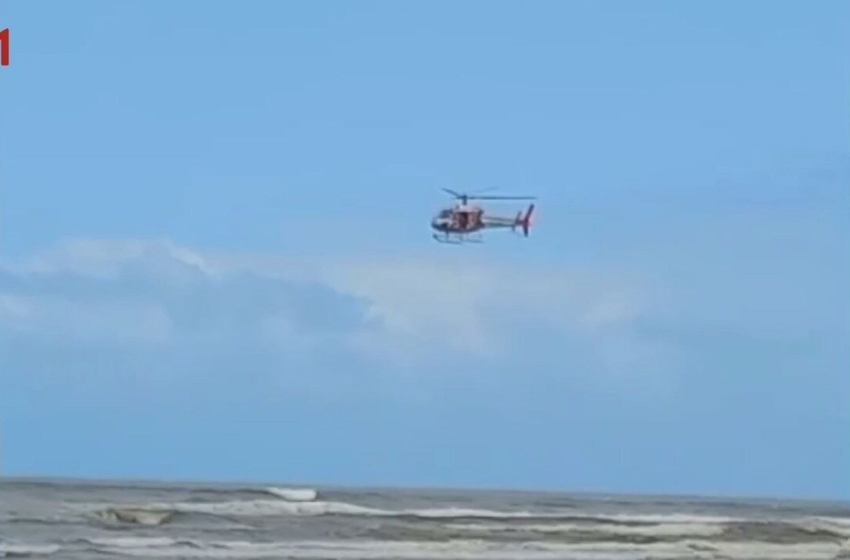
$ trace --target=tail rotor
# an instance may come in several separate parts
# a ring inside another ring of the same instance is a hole
[[[531,220],[535,206],[532,202],[529,206],[524,216],[520,210],[517,215],[516,222],[514,226],[514,231],[516,228],[516,226],[521,226],[524,237],[528,237],[532,222]]]

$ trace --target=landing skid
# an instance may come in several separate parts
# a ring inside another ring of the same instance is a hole
[[[437,234],[433,234],[433,237],[437,242],[445,244],[453,244],[457,245],[469,243],[476,243],[478,244],[483,243],[483,238],[479,237],[470,237],[468,234],[464,235],[457,235],[459,234],[451,235],[447,234],[441,235]]]

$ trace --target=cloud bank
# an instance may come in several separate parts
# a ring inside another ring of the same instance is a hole
[[[0,269],[0,331],[4,360],[16,376],[62,376],[69,363],[78,364],[78,383],[94,378],[118,383],[131,374],[138,384],[206,378],[237,381],[241,378],[280,388],[318,390],[355,385],[363,389],[389,382],[425,386],[445,379],[529,374],[529,369],[556,368],[558,375],[602,381],[663,369],[669,356],[658,342],[643,338],[637,330],[645,305],[637,283],[602,271],[576,271],[462,259],[456,256],[426,259],[325,259],[292,261],[276,255],[241,255],[208,253],[161,240],[125,241],[81,239],[66,241],[21,261],[3,263]]]
[[[674,400],[683,391],[720,397],[724,379],[730,384],[722,397],[731,402],[742,385],[764,383],[763,391],[773,390],[778,380],[791,387],[814,377],[835,383],[834,364],[848,361],[837,341],[847,331],[846,306],[833,297],[845,271],[827,276],[813,254],[808,267],[802,252],[793,260],[774,259],[764,245],[730,245],[723,255],[661,247],[617,269],[608,266],[554,267],[445,252],[429,256],[387,256],[299,259],[273,254],[240,254],[206,251],[163,240],[74,239],[62,242],[19,260],[0,263],[0,358],[6,387],[106,399],[108,394],[165,399],[240,395],[247,401],[297,395],[341,399],[365,398],[382,399],[445,398],[446,393],[474,391],[500,398],[514,389],[532,400],[543,393],[600,391],[634,400],[650,395]]]

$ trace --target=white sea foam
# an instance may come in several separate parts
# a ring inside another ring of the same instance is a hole
[[[276,558],[363,560],[394,559],[439,560],[447,557],[474,560],[505,560],[519,558],[526,560],[550,560],[568,558],[575,560],[635,560],[648,557],[658,560],[687,558],[712,560],[721,557],[745,560],[830,560],[840,549],[839,545],[821,544],[713,543],[697,541],[643,545],[610,543],[590,544],[521,544],[489,543],[471,540],[448,542],[384,541],[293,541],[269,543],[227,542],[194,543],[190,546],[160,546],[140,547],[135,545],[127,547],[109,546],[101,548],[102,552],[140,557],[163,558],[175,557],[204,559],[209,558],[255,559]]]
[[[150,548],[179,546],[181,541],[166,537],[114,537],[110,538],[87,538],[82,540],[96,546],[102,546],[122,548]],[[182,541],[187,543],[191,541]]]
[[[725,531],[725,526],[721,524],[693,523],[666,523],[642,526],[638,525],[619,525],[588,523],[563,523],[527,524],[495,523],[471,524],[454,523],[446,526],[449,528],[473,533],[488,534],[502,532],[523,533],[558,534],[577,532],[591,533],[614,536],[638,536],[663,538],[668,537],[708,537],[720,535]]]
[[[829,533],[846,539],[850,539],[850,519],[844,518],[814,517],[801,519],[796,524],[800,529],[814,533],[821,532]]]
[[[0,558],[4,557],[9,558],[33,558],[49,556],[59,551],[60,546],[52,544],[33,544],[0,542]]]
[[[315,501],[318,496],[318,492],[314,489],[288,488],[274,487],[270,487],[265,489],[267,493],[287,501],[300,502],[308,502]]]
[[[294,502],[282,500],[244,500],[207,503],[187,502],[152,504],[143,507],[146,509],[168,509],[182,513],[196,513],[233,516],[260,517],[280,515],[305,516],[340,515],[367,516],[392,515],[393,512],[356,505],[343,502],[326,502],[322,501],[306,502]]]
[[[96,515],[106,520],[149,525],[158,525],[169,521],[173,513],[192,513],[238,517],[294,516],[320,516],[331,515],[377,517],[409,517],[432,519],[533,520],[533,519],[596,522],[617,528],[619,533],[650,534],[654,531],[700,535],[715,534],[720,526],[749,520],[745,518],[722,516],[671,514],[584,514],[572,511],[550,512],[537,512],[524,510],[504,511],[453,507],[392,510],[358,505],[346,502],[311,500],[315,491],[295,489],[274,488],[267,491],[287,497],[283,499],[261,500],[242,500],[211,502],[167,502],[120,506],[116,504],[90,504]],[[822,530],[850,537],[850,519],[844,518],[818,517],[795,520],[785,519],[759,519],[765,522],[769,521],[794,523],[813,531]],[[645,526],[629,526],[625,524],[641,524]]]
[[[148,526],[158,526],[168,522],[172,519],[174,510],[168,506],[158,507],[140,507],[136,508],[132,507],[125,508],[119,507],[107,507],[96,512],[95,515],[102,520],[111,523],[127,523]]]
[[[505,523],[451,523],[447,527],[469,532],[485,534],[498,532],[554,534],[577,532],[587,532],[615,536],[635,536],[665,538],[709,537],[722,535],[730,524],[746,522],[744,519],[674,515],[662,516],[621,515],[584,517],[583,522],[527,524]],[[808,518],[769,520],[769,522],[786,524],[802,531],[813,533],[825,533],[837,538],[850,539],[850,520],[843,518],[812,517]],[[622,524],[598,523],[593,521],[609,520],[618,519]],[[640,525],[628,524],[634,522],[647,524]]]
[[[462,518],[466,517],[504,519],[542,517],[560,517],[556,514],[537,514],[525,511],[517,512],[508,512],[472,509],[448,508],[397,510],[389,510],[356,505],[344,502],[321,501],[255,500],[237,500],[239,501],[153,503],[136,505],[120,506],[113,504],[91,504],[99,517],[133,523],[159,524],[165,519],[168,512],[193,513],[236,517],[296,516],[313,516],[336,515],[386,517],[391,516],[401,516],[440,519]]]

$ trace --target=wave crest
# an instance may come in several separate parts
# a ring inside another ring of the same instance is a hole
[[[554,560],[564,558],[579,560],[621,560],[650,557],[661,560],[728,557],[764,558],[796,560],[832,557],[838,550],[837,545],[823,544],[800,545],[775,543],[710,543],[698,540],[675,543],[659,543],[640,545],[631,545],[619,543],[570,544],[566,543],[489,543],[478,540],[461,540],[442,542],[400,541],[294,541],[255,543],[234,541],[194,543],[190,546],[180,545],[141,547],[106,546],[99,551],[126,556],[173,558],[235,558],[268,559],[290,557],[308,559],[373,560],[390,557],[402,560],[438,560],[450,557],[460,557],[478,560],[511,560],[518,558],[532,560]]]
[[[147,526],[159,526],[171,521],[175,512],[174,510],[167,506],[153,508],[147,507],[131,507],[127,508],[115,507],[111,507],[97,511],[93,514],[100,520],[112,524],[118,523],[133,524]]]
[[[316,501],[318,497],[318,493],[315,489],[303,488],[292,488],[270,487],[265,489],[265,492],[271,495],[287,501],[298,502],[309,502]]]
[[[57,545],[47,544],[24,544],[0,543],[0,558],[26,558],[40,556],[48,556],[57,552],[61,548]]]

